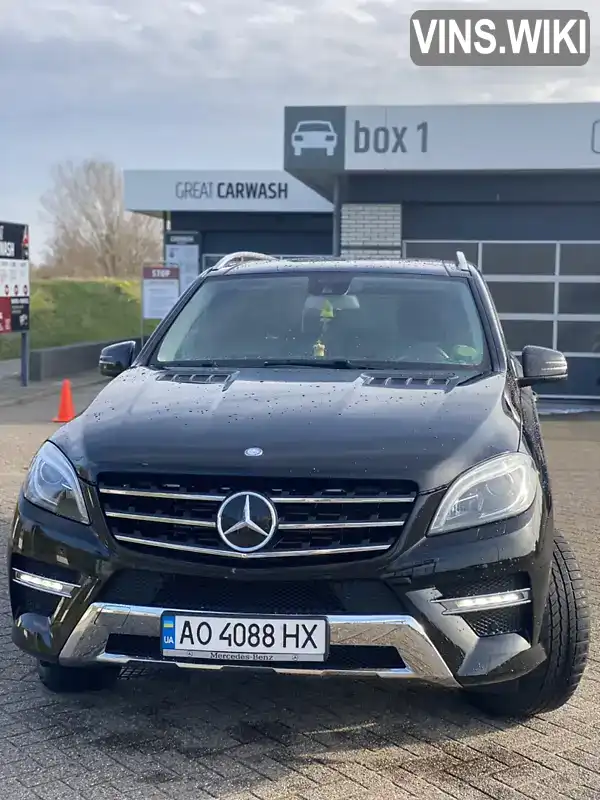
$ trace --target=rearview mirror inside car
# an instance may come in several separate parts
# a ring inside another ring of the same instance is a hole
[[[531,386],[535,384],[567,379],[568,375],[567,360],[561,352],[544,347],[529,345],[522,349],[522,367],[523,375],[517,379],[520,386]]]
[[[133,362],[136,344],[135,341],[125,341],[110,345],[102,349],[99,361],[99,369],[101,374],[107,377],[116,377],[131,366]]]

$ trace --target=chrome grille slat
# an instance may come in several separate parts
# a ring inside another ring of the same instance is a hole
[[[201,494],[191,493],[165,492],[156,492],[144,490],[122,489],[115,489],[101,488],[99,493],[107,495],[142,497],[161,499],[186,500],[204,502],[221,502],[225,499],[226,495]]]
[[[404,526],[404,521],[394,520],[387,521],[357,522],[305,523],[300,524],[288,523],[279,523],[279,529],[289,531],[300,530],[355,529],[370,527],[400,527]],[[166,524],[208,528],[216,528],[216,524],[209,521],[175,517],[165,517],[157,515],[146,515],[134,513],[106,511],[106,516],[112,518],[134,520]]]
[[[387,520],[383,521],[359,522],[305,523],[296,524],[294,523],[282,523],[278,526],[280,530],[300,530],[308,530],[349,529],[388,527],[401,527],[405,524],[403,520]]]
[[[403,496],[364,497],[330,496],[300,497],[289,497],[269,496],[272,503],[279,504],[289,503],[310,504],[358,503],[362,504],[371,503],[414,503],[415,495],[405,495]],[[159,492],[144,490],[101,488],[99,493],[107,495],[143,497],[161,499],[185,500],[221,503],[226,499],[227,495],[186,493],[174,492]]]
[[[271,501],[276,504],[283,503],[291,503],[308,504],[312,503],[319,504],[330,504],[337,503],[352,504],[381,503],[414,503],[415,496],[405,495],[407,496],[364,497],[326,497],[322,496],[310,497],[283,497],[271,496]]]
[[[214,522],[184,518],[170,517],[165,517],[158,515],[146,515],[134,513],[120,512],[116,512],[106,511],[106,516],[111,518],[158,523],[173,525],[181,525],[213,529],[216,527]]]
[[[159,475],[126,473],[99,476],[99,497],[109,529],[115,540],[128,547],[156,550],[172,557],[179,551],[181,557],[220,557],[240,559],[300,558],[311,555],[322,556],[375,555],[389,549],[396,541],[411,511],[417,495],[417,485],[407,480],[332,480],[320,477],[300,478],[264,478],[259,476]],[[232,494],[245,491],[256,492],[268,498],[276,507],[279,514],[277,533],[264,550],[247,553],[238,553],[221,540],[217,527],[217,515],[221,504]]]
[[[223,556],[240,559],[261,559],[287,557],[322,556],[334,553],[347,553],[380,551],[389,549],[387,545],[374,546],[331,549],[318,549],[270,551],[251,553],[240,553],[223,549],[198,547],[191,545],[175,545],[170,543],[140,538],[118,535],[114,537],[119,541],[134,544],[214,556]]]

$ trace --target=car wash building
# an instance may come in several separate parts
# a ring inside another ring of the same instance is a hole
[[[133,170],[124,172],[125,207],[129,210],[157,216],[165,221],[165,260],[180,265],[184,289],[201,272],[232,251],[253,250],[274,255],[328,255],[332,253],[332,203],[288,173],[276,171],[175,171]]]
[[[518,353],[526,343],[558,348],[567,354],[570,378],[543,391],[555,396],[583,400],[600,399],[600,103],[406,107],[286,107],[284,131],[284,170],[334,204],[334,252],[358,257],[372,255],[455,258],[457,249],[480,268],[494,297],[510,348]]]

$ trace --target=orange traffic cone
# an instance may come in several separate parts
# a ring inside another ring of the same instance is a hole
[[[71,383],[67,378],[62,382],[62,386],[57,417],[53,418],[53,422],[58,423],[65,423],[71,421],[75,416],[75,412],[72,395]]]

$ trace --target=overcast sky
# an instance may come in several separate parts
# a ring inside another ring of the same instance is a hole
[[[429,69],[413,67],[408,56],[408,24],[411,13],[420,8],[581,8],[590,12],[593,45],[600,41],[600,1],[503,0],[489,4],[478,0],[447,4],[405,0],[0,0],[1,183],[0,219],[31,222],[34,252],[39,250],[45,232],[39,223],[39,197],[49,184],[49,172],[54,162],[95,156],[112,159],[122,168],[281,168],[283,107],[287,104],[399,104],[451,102],[600,100],[600,49],[596,46],[587,67],[566,69]]]

